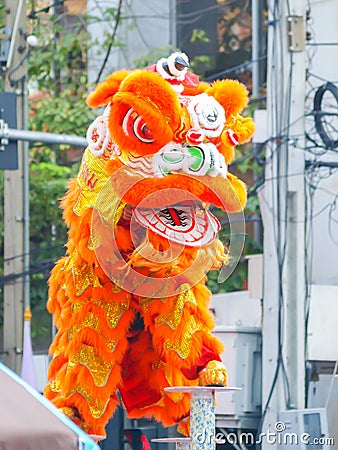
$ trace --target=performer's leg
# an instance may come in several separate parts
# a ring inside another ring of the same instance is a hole
[[[195,385],[200,385],[200,374],[215,361],[219,362],[223,346],[221,342],[210,333],[214,325],[213,318],[208,309],[209,292],[203,284],[200,284],[176,296],[163,299],[140,299],[140,304],[143,309],[145,332],[140,341],[127,352],[125,362],[130,361],[128,372],[132,381],[136,382],[135,386],[128,385],[125,377],[124,388],[128,390],[127,394],[134,398],[132,392],[152,391],[152,395],[143,404],[132,403],[126,406],[130,417],[152,416],[166,426],[176,424],[189,415],[190,403],[189,394],[171,393],[164,390],[165,387]],[[205,379],[212,379],[213,384],[226,384],[225,369],[220,363],[217,370],[213,370],[213,376]],[[136,346],[144,344],[143,351]]]
[[[87,432],[91,434],[105,436],[104,428],[111,417],[119,401],[116,393],[121,382],[121,364],[128,345],[127,334],[135,314],[129,307],[130,295],[113,285],[109,280],[103,285],[101,278],[91,284],[101,283],[98,287],[84,286],[84,292],[76,291],[76,285],[71,289],[72,278],[67,279],[67,269],[63,273],[57,265],[52,274],[52,288],[50,292],[49,309],[55,316],[58,331],[50,350],[54,357],[49,368],[49,383],[46,387],[44,393],[57,407],[61,409]]]
[[[119,389],[121,394],[121,397],[129,418],[139,418],[143,417],[154,418],[165,426],[170,426],[176,424],[182,417],[186,417],[189,414],[190,402],[189,394],[177,394],[168,396],[164,389],[167,387],[175,385],[189,384],[189,380],[184,377],[179,371],[175,371],[167,364],[161,362],[159,356],[154,350],[152,344],[152,338],[148,331],[143,331],[129,340],[129,346],[122,364],[123,368],[123,382]]]
[[[135,407],[130,413],[134,417],[143,415],[146,409],[148,415],[154,415],[156,419],[166,424],[173,424],[189,414],[188,396],[176,393],[169,393],[163,390],[167,386],[199,385],[201,372],[209,374],[208,367],[215,362],[219,362],[223,347],[221,341],[210,333],[214,326],[214,320],[209,308],[211,294],[205,285],[205,276],[202,269],[206,266],[205,261],[215,261],[215,266],[227,260],[223,247],[218,241],[213,245],[199,251],[185,249],[178,259],[170,262],[160,264],[156,262],[156,258],[148,261],[144,255],[150,254],[156,249],[161,256],[169,244],[166,240],[148,233],[149,242],[145,243],[143,247],[135,250],[130,259],[130,265],[152,281],[150,285],[165,294],[165,289],[157,289],[165,284],[168,276],[177,283],[180,282],[181,293],[169,297],[160,295],[156,298],[148,297],[139,297],[139,303],[144,322],[144,327],[151,338],[151,345],[154,361],[153,365],[157,370],[148,370],[147,381],[155,380],[159,377],[163,377],[158,381],[159,391],[162,395],[161,400],[155,404],[140,408]],[[212,369],[213,377],[202,377],[207,380],[212,378],[212,384],[226,384],[226,375],[224,366],[220,364],[216,371]],[[198,255],[201,263],[195,270],[193,279],[197,283],[192,283],[186,276],[192,273],[186,270],[191,267]]]
[[[152,336],[154,349],[160,357],[161,361],[181,371],[187,379],[197,380],[200,371],[204,369],[211,360],[220,360],[220,354],[223,350],[223,346],[220,340],[211,333],[214,327],[214,320],[209,310],[210,292],[202,281],[195,286],[176,296],[168,297],[164,299],[153,299],[146,307],[144,311],[144,321]]]

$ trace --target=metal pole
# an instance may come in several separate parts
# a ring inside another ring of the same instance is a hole
[[[252,12],[252,82],[252,95],[253,99],[258,98],[261,94],[260,90],[261,88],[261,65],[260,61],[261,37],[262,9],[260,0],[252,0],[251,4]],[[262,227],[261,218],[259,214],[255,214],[253,219],[258,219],[253,222],[253,228],[254,240],[260,244],[262,244]],[[254,144],[254,150],[256,151],[258,147],[258,144]],[[254,174],[254,181],[257,181],[257,176],[258,175]]]
[[[64,135],[60,134],[25,130],[7,128],[9,129],[0,128],[0,139],[4,137],[10,140],[47,143],[49,144],[68,145],[82,147],[87,147],[87,142],[85,137],[68,135]]]
[[[285,81],[289,79],[290,95],[290,116],[288,122],[288,131],[286,149],[289,153],[289,162],[287,168],[288,181],[287,188],[287,214],[288,226],[286,232],[286,248],[285,283],[283,287],[285,291],[285,323],[284,330],[285,338],[284,357],[286,364],[286,370],[289,381],[289,408],[303,409],[305,405],[305,315],[306,293],[305,260],[305,159],[305,123],[306,69],[305,34],[306,11],[307,5],[306,0],[291,0],[287,20],[288,28],[291,36],[286,47],[289,61],[289,68],[284,67],[284,77]]]
[[[305,298],[305,213],[304,176],[305,164],[304,139],[305,75],[306,71],[304,46],[305,32],[302,26],[306,16],[306,0],[293,0],[289,2],[274,2],[269,9],[268,90],[268,135],[278,139],[272,139],[267,146],[266,182],[261,197],[261,208],[264,226],[264,275],[262,385],[263,417],[258,433],[275,433],[280,411],[287,409],[303,409],[305,401],[305,325],[304,320]],[[271,444],[263,439],[262,450],[270,448]]]
[[[24,311],[30,307],[30,277],[29,273],[30,265],[30,237],[29,194],[29,146],[27,141],[24,141],[22,146],[23,156],[22,154],[23,172],[23,223],[24,227],[23,236],[24,271]],[[22,92],[21,96],[22,102],[22,126],[23,130],[27,130],[28,126],[28,92],[27,79],[25,76],[22,82]]]
[[[254,99],[260,95],[260,85],[261,81],[260,76],[260,63],[259,56],[260,58],[261,32],[261,17],[262,13],[261,8],[261,4],[260,0],[252,0],[251,6],[252,8],[252,71],[252,95]]]
[[[4,276],[24,272],[25,256],[24,236],[25,232],[24,215],[24,160],[24,151],[22,145],[18,145],[18,169],[5,171],[4,176]],[[23,338],[24,306],[24,279],[19,279],[4,285],[4,325],[3,329],[4,351],[4,363],[17,373],[21,372],[21,359]],[[26,12],[25,0],[6,0],[6,27],[13,30],[10,45],[11,51],[8,59],[6,75],[15,69],[15,79],[19,81],[13,84],[13,78],[9,80],[7,75],[5,82],[5,90],[9,92],[15,90],[20,91],[23,86],[21,81],[26,78],[26,61],[23,54],[18,51],[19,47],[25,48]],[[22,129],[24,120],[23,113],[23,91],[17,97],[17,127]]]
[[[24,8],[25,0],[19,0],[13,25],[12,32],[12,36],[7,59],[6,69],[9,69],[11,67],[14,56],[16,51],[17,37],[19,30],[20,23],[22,20],[22,12]]]
[[[177,47],[177,40],[176,19],[176,0],[169,0],[169,44],[171,45],[172,49],[176,49]]]

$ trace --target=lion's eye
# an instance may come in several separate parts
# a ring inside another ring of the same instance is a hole
[[[204,93],[203,93],[196,96],[190,97],[190,101],[187,108],[192,120],[193,126],[197,129],[202,129],[207,137],[219,137],[223,129],[225,122],[225,112],[223,107],[212,97]]]
[[[122,127],[124,131],[127,136],[134,136],[142,142],[147,143],[154,143],[154,138],[151,130],[148,128],[146,123],[141,116],[138,115],[133,108],[130,108],[123,119],[122,123]]]

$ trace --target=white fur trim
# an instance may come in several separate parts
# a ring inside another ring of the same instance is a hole
[[[89,148],[92,154],[98,157],[102,155],[107,148],[110,143],[110,135],[107,122],[109,118],[105,115],[96,118],[94,121],[89,127],[86,135]]]
[[[169,69],[170,73],[174,76],[179,80],[184,80],[186,74],[188,70],[188,67],[183,68],[185,69],[180,70],[176,69],[175,65],[175,61],[178,56],[182,58],[188,63],[189,63],[189,61],[187,55],[181,52],[173,52],[167,59]]]
[[[161,58],[161,59],[157,61],[156,68],[157,72],[163,77],[161,78],[168,79],[175,79],[175,77],[171,76],[167,73],[163,67],[163,63],[166,63],[167,61],[167,59],[165,58]]]

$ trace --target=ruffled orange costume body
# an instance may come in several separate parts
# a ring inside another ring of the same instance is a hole
[[[57,262],[50,276],[48,306],[58,330],[50,349],[53,356],[49,369],[49,382],[44,391],[45,396],[90,434],[105,436],[104,429],[121,398],[130,418],[153,417],[167,426],[177,423],[189,415],[189,394],[166,393],[167,386],[197,385],[200,380],[199,374],[212,361],[219,361],[223,345],[211,332],[215,324],[209,310],[210,293],[205,284],[207,270],[220,267],[228,261],[223,246],[214,236],[208,243],[192,246],[178,243],[133,220],[133,212],[140,204],[145,211],[159,208],[161,213],[165,210],[170,220],[178,209],[170,209],[172,205],[197,205],[196,218],[200,213],[210,233],[207,210],[210,203],[227,211],[239,211],[245,206],[246,192],[244,184],[234,176],[225,172],[211,176],[207,173],[193,173],[179,169],[169,170],[166,165],[160,175],[150,164],[168,143],[179,144],[184,151],[189,150],[187,161],[197,167],[194,155],[198,145],[187,147],[190,129],[196,129],[187,105],[193,97],[203,94],[202,100],[213,98],[225,113],[225,120],[216,136],[203,136],[205,153],[213,142],[212,152],[219,151],[227,165],[233,160],[234,144],[248,141],[253,133],[252,120],[239,115],[247,103],[247,92],[239,82],[229,80],[219,81],[211,85],[200,83],[194,88],[187,86],[181,95],[177,95],[168,82],[156,73],[138,70],[115,72],[87,97],[90,107],[109,105],[100,125],[91,129],[92,144],[85,152],[78,177],[70,182],[68,191],[61,203],[69,230],[66,256]],[[107,139],[101,144],[102,132]]]

